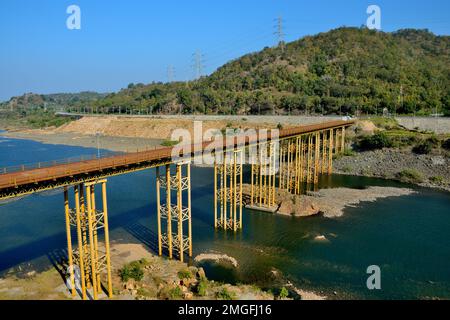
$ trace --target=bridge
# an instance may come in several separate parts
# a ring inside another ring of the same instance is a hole
[[[211,148],[211,140],[198,144],[191,144],[186,154],[181,153],[183,161],[174,161],[172,155],[175,147],[170,147],[98,158],[58,161],[0,169],[0,201],[24,196],[48,190],[63,188],[68,254],[70,269],[70,289],[73,296],[77,295],[76,280],[79,284],[82,298],[97,299],[102,290],[102,278],[106,281],[107,295],[112,298],[111,265],[109,242],[107,193],[107,178],[156,167],[156,184],[158,239],[158,252],[161,257],[164,251],[171,259],[175,255],[183,262],[185,255],[192,257],[191,195],[191,183],[190,164],[195,157],[210,154],[216,155],[217,149]],[[303,185],[317,185],[320,175],[332,174],[333,156],[345,151],[345,129],[352,125],[354,121],[333,121],[324,123],[279,130],[277,135],[271,131],[262,139],[261,131],[220,141],[221,161],[214,161],[214,227],[235,232],[243,228],[242,213],[244,205],[242,190],[244,159],[253,149],[258,154],[251,159],[250,197],[246,204],[249,208],[274,212],[277,208],[276,191],[277,187],[295,194],[301,194]],[[73,197],[74,208],[70,208],[69,195]],[[77,239],[77,248],[73,247],[72,236]],[[101,202],[95,199],[100,194]]]

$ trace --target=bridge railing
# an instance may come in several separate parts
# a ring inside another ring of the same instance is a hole
[[[124,154],[123,152],[102,151],[99,158],[98,154],[89,154],[72,157],[56,160],[38,162],[34,163],[24,164],[14,166],[0,167],[0,175],[18,172],[22,172],[35,169],[50,168],[59,165],[69,164],[76,163],[84,161],[101,159]]]

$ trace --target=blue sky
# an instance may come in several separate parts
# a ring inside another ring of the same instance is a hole
[[[193,79],[192,54],[199,49],[204,56],[205,73],[209,73],[229,60],[277,43],[273,34],[276,17],[281,15],[285,23],[286,40],[289,41],[341,26],[360,26],[367,21],[366,9],[371,3],[382,7],[382,31],[392,31],[402,28],[427,28],[436,34],[448,35],[450,27],[448,16],[450,9],[450,0],[372,0],[347,0],[343,1],[319,0],[167,0],[161,1],[145,0],[38,0],[0,0],[0,100],[6,100],[13,96],[29,92],[43,93],[72,92],[91,90],[103,92],[116,91],[131,82],[167,81],[167,67],[173,65],[175,80]],[[67,7],[74,4],[81,8],[81,30],[67,30]]]

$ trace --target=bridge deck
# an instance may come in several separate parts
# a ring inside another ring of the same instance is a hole
[[[56,165],[44,168],[26,169],[16,172],[0,174],[0,199],[9,198],[42,190],[54,188],[72,184],[81,181],[114,175],[170,163],[173,147],[167,147],[154,150],[119,155],[103,158]],[[324,123],[304,126],[288,129],[284,129],[280,130],[279,135],[280,139],[292,137],[313,132],[336,128],[351,126],[354,121],[335,121]],[[245,146],[251,145],[258,142],[258,137],[257,136],[246,136],[245,141]],[[226,143],[224,138],[223,144],[224,148],[231,148],[237,145],[237,140]],[[210,142],[204,142],[198,149],[202,151],[206,150]],[[44,183],[44,186],[40,188],[36,186]],[[23,192],[18,190],[23,187]]]

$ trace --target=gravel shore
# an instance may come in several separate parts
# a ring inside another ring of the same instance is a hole
[[[387,179],[396,179],[399,173],[406,169],[413,170],[418,173],[422,181],[417,184],[427,187],[439,188],[445,190],[450,191],[450,159],[443,154],[425,155],[419,155],[415,154],[409,149],[400,150],[398,149],[386,149],[357,153],[352,156],[345,156],[335,160],[333,163],[333,169],[335,173],[374,177],[379,177]]]

